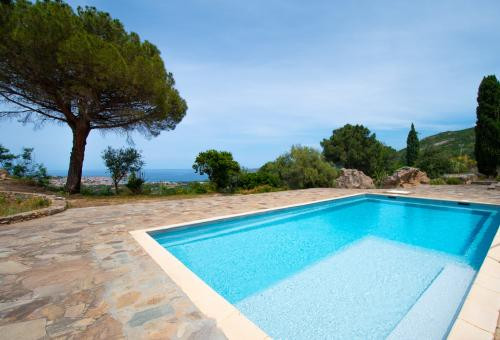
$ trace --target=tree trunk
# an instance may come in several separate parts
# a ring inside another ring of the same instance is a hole
[[[72,128],[73,134],[73,144],[71,153],[66,185],[66,190],[71,194],[80,193],[82,171],[86,142],[86,140],[90,132],[90,126],[89,122],[83,120],[79,120]]]

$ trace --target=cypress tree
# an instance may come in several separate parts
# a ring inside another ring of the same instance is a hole
[[[477,99],[478,105],[476,111],[477,117],[475,129],[475,155],[479,172],[489,176],[495,176],[497,173],[497,168],[500,164],[500,84],[495,75],[484,77],[479,87]]]
[[[418,158],[419,150],[419,140],[413,123],[412,122],[411,127],[411,128],[408,134],[407,140],[406,157],[406,164],[409,166],[413,166],[416,162]]]

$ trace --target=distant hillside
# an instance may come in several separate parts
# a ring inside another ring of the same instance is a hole
[[[420,148],[423,149],[430,146],[435,147],[451,156],[466,155],[473,157],[475,138],[475,134],[474,127],[457,131],[447,131],[430,136],[420,140]],[[403,156],[404,156],[406,149],[403,149],[398,152]]]

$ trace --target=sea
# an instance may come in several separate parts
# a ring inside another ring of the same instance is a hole
[[[172,182],[186,182],[207,181],[209,177],[195,173],[193,169],[144,169],[140,172],[143,173],[145,178],[146,182],[163,182],[167,181]],[[111,177],[108,171],[104,169],[94,169],[92,170],[83,170],[83,177]],[[51,176],[59,176],[63,177],[67,176],[67,170],[49,170],[48,173]]]

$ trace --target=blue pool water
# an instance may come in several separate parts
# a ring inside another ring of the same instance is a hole
[[[500,208],[495,206],[406,198],[391,198],[380,195],[362,195],[298,207],[222,220],[151,234],[157,241],[216,291],[272,337],[283,339],[345,339],[416,338],[439,339],[445,337],[482,262],[500,223]]]

